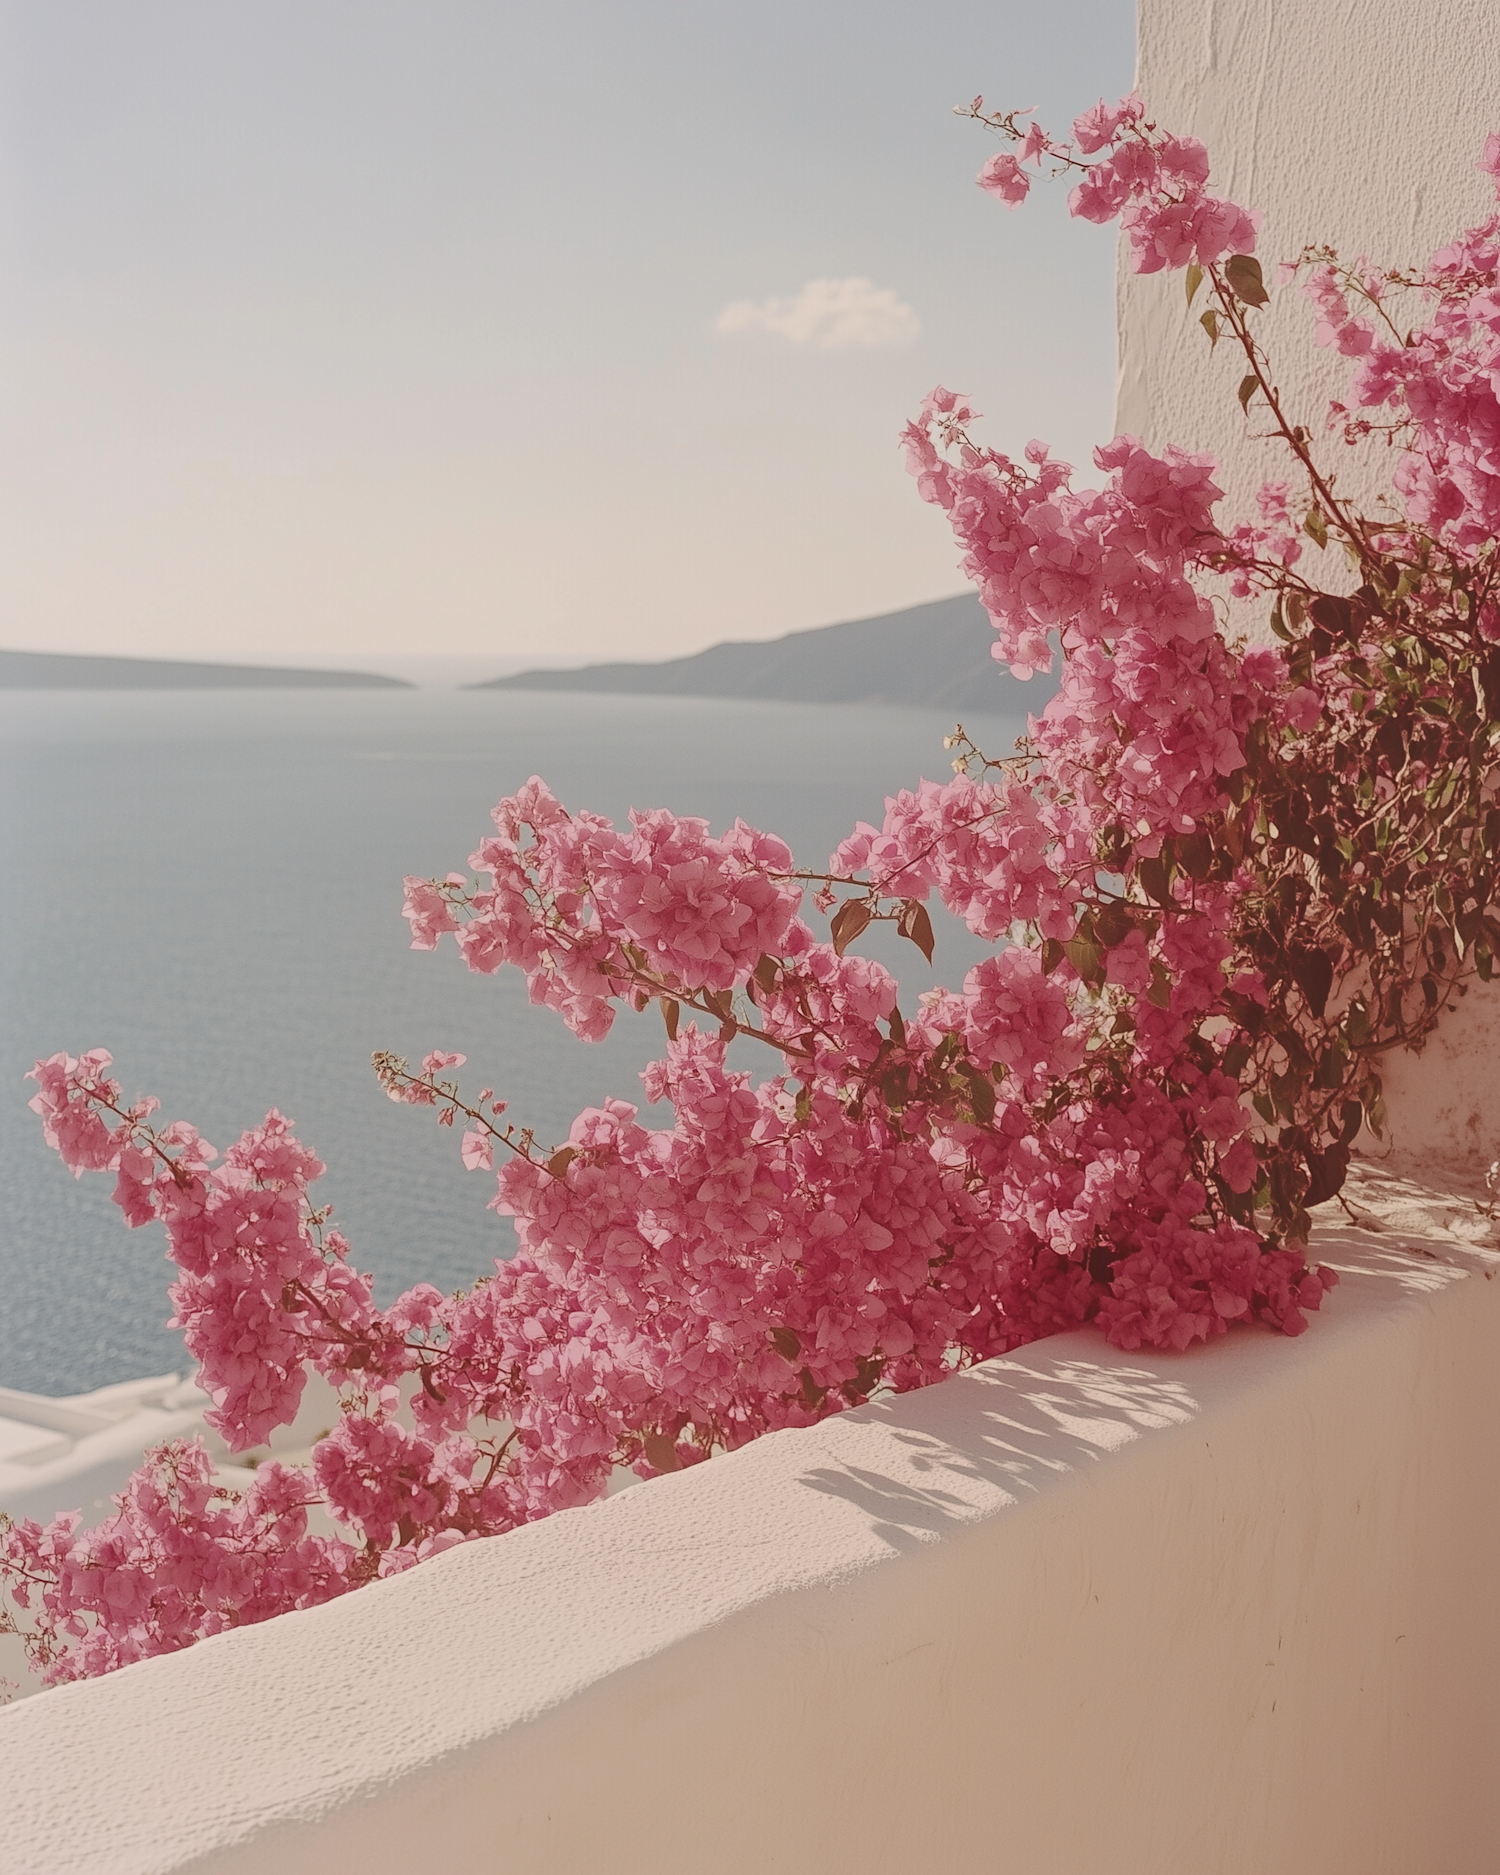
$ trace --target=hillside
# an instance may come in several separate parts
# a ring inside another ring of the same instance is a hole
[[[399,679],[371,673],[0,650],[0,688],[169,689],[202,688],[289,688],[414,687]]]
[[[976,596],[970,593],[884,615],[793,633],[768,642],[732,641],[718,644],[692,656],[651,663],[596,664],[573,670],[531,670],[466,687],[482,688],[767,699],[810,702],[891,704],[959,711],[1039,710],[1056,687],[1051,676],[1021,684],[989,655],[994,633]]]

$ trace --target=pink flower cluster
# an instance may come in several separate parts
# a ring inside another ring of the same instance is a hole
[[[1296,557],[1287,491],[1263,491],[1258,527],[1223,533],[1210,460],[1117,437],[1095,455],[1105,486],[1082,490],[1039,443],[1018,463],[971,440],[965,400],[938,390],[904,438],[921,494],[943,508],[996,629],[995,651],[1023,676],[1063,658],[1061,689],[1031,724],[1026,756],[898,793],[841,844],[824,873],[799,874],[784,842],[737,822],[726,834],[662,809],[633,812],[628,827],[563,807],[536,777],[502,803],[466,871],[405,882],[414,947],[452,937],[475,972],[514,966],[579,1037],[602,1037],[619,1008],[661,1003],[670,1041],[642,1080],[675,1123],[649,1129],[618,1099],[582,1113],[555,1153],[498,1122],[505,1102],[458,1092],[462,1055],[433,1051],[416,1074],[382,1056],[387,1091],[463,1127],[462,1160],[496,1176],[495,1208],[515,1218],[520,1252],[465,1295],[418,1285],[382,1311],[310,1191],[323,1169],[274,1111],[221,1158],[185,1123],[154,1130],[148,1100],[126,1105],[103,1052],[37,1064],[35,1109],[71,1169],[111,1172],[128,1223],[161,1222],[179,1272],[171,1293],[223,1436],[242,1450],[291,1420],[310,1369],[340,1389],[341,1413],[302,1471],[264,1465],[242,1496],[225,1491],[196,1447],[155,1454],[97,1532],[66,1519],[0,1530],[0,1574],[38,1623],[33,1645],[55,1679],[93,1672],[327,1596],[466,1540],[596,1497],[616,1465],[659,1473],[1027,1342],[1092,1320],[1120,1347],[1181,1348],[1254,1320],[1297,1334],[1333,1279],[1292,1247],[1267,1248],[1245,1221],[1264,1168],[1227,1049],[1261,988],[1233,950],[1236,882],[1193,858],[1257,724],[1308,726],[1320,703],[1274,653],[1231,650],[1194,578],[1226,563]],[[1158,134],[1133,98],[1074,125],[1083,155],[1107,151],[1074,194],[1075,213],[1123,220],[1143,272],[1249,248],[1253,219],[1209,195],[1202,147]],[[926,949],[932,893],[998,948],[963,979],[903,1012],[892,973],[852,947],[871,918],[889,918]],[[776,1072],[759,1083],[725,1059],[736,1033],[775,1050]],[[985,186],[1019,200],[1026,176],[996,159]],[[804,916],[804,882],[833,917],[825,942]],[[314,1502],[348,1535],[307,1533]],[[1020,161],[1060,154],[1033,130]]]
[[[1069,197],[1073,215],[1099,224],[1118,219],[1129,241],[1134,270],[1143,273],[1213,262],[1231,253],[1253,253],[1259,218],[1230,201],[1207,194],[1209,165],[1206,147],[1196,139],[1170,136],[1149,123],[1140,97],[1132,95],[1111,106],[1101,102],[1073,123],[1074,143],[1056,143],[1033,123],[1022,137],[1018,153],[1003,152],[991,157],[979,174],[978,183],[1009,207],[1019,206],[1029,193],[1030,179],[1020,165],[1050,160],[1084,173]],[[1080,160],[1108,152],[1094,164]]]
[[[244,1493],[218,1486],[201,1441],[154,1449],[120,1495],[116,1512],[92,1529],[80,1532],[78,1512],[62,1514],[44,1528],[29,1520],[0,1531],[0,1567],[13,1601],[33,1622],[33,1653],[53,1683],[97,1675],[151,1656],[178,1650],[208,1635],[326,1601],[363,1579],[358,1554],[346,1542],[308,1534],[308,1509],[318,1498],[306,1476],[272,1462],[260,1468]]]
[[[1255,588],[1253,574],[1258,564],[1269,562],[1282,569],[1289,569],[1299,562],[1303,553],[1301,521],[1290,512],[1291,488],[1285,480],[1262,484],[1256,498],[1258,521],[1239,524],[1228,531],[1230,582],[1235,597],[1247,598]]]
[[[1334,348],[1347,357],[1360,357],[1370,352],[1375,343],[1375,329],[1371,320],[1356,315],[1349,306],[1348,293],[1331,263],[1311,267],[1303,282],[1303,289],[1318,310],[1318,318],[1314,327],[1317,344]],[[1367,274],[1364,284],[1365,295],[1372,303],[1377,303],[1382,289],[1378,278]],[[1367,272],[1356,263],[1356,272]]]
[[[1425,273],[1410,281],[1433,308],[1429,322],[1406,334],[1388,325],[1383,337],[1374,320],[1350,313],[1346,281],[1352,280],[1370,307],[1379,311],[1384,286],[1361,261],[1342,279],[1329,263],[1312,267],[1303,284],[1319,310],[1318,339],[1357,361],[1349,390],[1354,409],[1390,408],[1404,423],[1404,449],[1393,479],[1410,519],[1461,555],[1485,549],[1500,529],[1500,213],[1494,213],[1433,256]],[[1500,191],[1500,135],[1487,138],[1480,166]],[[1345,405],[1337,404],[1334,415],[1347,416]]]
[[[466,876],[452,873],[442,882],[408,878],[406,908],[415,948],[433,948],[444,932],[454,932],[469,967],[487,973],[511,963],[525,971],[532,1000],[553,1009],[584,1039],[599,1040],[614,1021],[613,998],[626,994],[643,966],[671,989],[724,991],[782,941],[800,898],[800,889],[783,879],[793,863],[785,843],[737,823],[721,840],[710,837],[706,821],[662,811],[632,813],[629,833],[590,813],[570,815],[535,776],[493,811],[498,833],[484,840],[469,862],[492,880],[483,892],[465,896]]]
[[[1119,438],[1095,452],[1096,465],[1110,474],[1105,489],[1073,491],[1069,466],[1051,459],[1042,444],[1028,445],[1029,471],[997,451],[974,447],[966,430],[975,413],[960,397],[938,389],[904,436],[908,459],[925,498],[944,508],[965,551],[963,562],[997,628],[995,651],[1020,676],[1050,665],[1054,635],[1065,655],[1062,689],[1033,724],[1033,740],[1065,787],[1058,791],[1076,820],[1073,844],[1087,850],[1101,814],[1166,830],[1187,831],[1219,802],[1222,780],[1243,762],[1242,737],[1255,709],[1236,681],[1234,661],[1217,632],[1212,607],[1189,576],[1226,545],[1212,515],[1219,494],[1208,459],[1173,451],[1156,458],[1133,438]]]

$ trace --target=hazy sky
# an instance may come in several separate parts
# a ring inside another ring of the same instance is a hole
[[[1113,235],[1066,221],[1060,186],[1009,215],[972,184],[992,143],[949,109],[977,92],[1059,123],[1130,86],[1134,56],[1131,0],[531,0],[33,0],[0,5],[0,643],[18,647],[259,658],[449,653],[517,660],[673,655],[728,636],[760,637],[925,600],[960,588],[946,527],[906,481],[895,441],[903,420],[938,380],[974,395],[1003,447],[1041,434],[1076,461],[1109,430],[1113,381]]]

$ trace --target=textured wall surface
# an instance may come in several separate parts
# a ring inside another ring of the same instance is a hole
[[[1275,285],[1275,263],[1317,240],[1394,266],[1417,263],[1495,206],[1491,183],[1474,167],[1486,133],[1500,128],[1500,0],[1161,0],[1140,0],[1137,85],[1157,122],[1202,138],[1211,152],[1214,189],[1264,213],[1258,248],[1273,299],[1257,320],[1289,409],[1319,437],[1320,458],[1366,501],[1386,487],[1390,459],[1381,447],[1353,452],[1321,429],[1328,402],[1346,383],[1347,362],[1313,343],[1313,309],[1297,287]],[[1134,276],[1122,244],[1119,280],[1120,362],[1115,426],[1160,447],[1172,442],[1219,458],[1227,518],[1240,518],[1262,480],[1290,476],[1290,457],[1235,403],[1243,358],[1223,342],[1213,354],[1183,294],[1181,274]],[[1391,1058],[1384,1067],[1391,1137],[1365,1146],[1405,1169],[1483,1167],[1500,1155],[1500,992],[1475,985],[1422,1053]],[[1338,589],[1353,583],[1336,551],[1325,568],[1308,542],[1308,571]],[[1256,637],[1268,636],[1263,601],[1234,608],[1234,623]]]
[[[1211,151],[1214,190],[1265,213],[1258,247],[1274,297],[1260,322],[1281,386],[1303,421],[1320,433],[1327,404],[1344,383],[1342,361],[1313,345],[1311,307],[1297,287],[1274,288],[1274,263],[1317,241],[1391,264],[1416,264],[1494,205],[1488,180],[1474,168],[1486,131],[1500,128],[1500,5],[1486,0],[1140,0],[1138,83],[1156,121],[1202,138]],[[1277,444],[1255,440],[1234,399],[1243,368],[1241,356],[1223,343],[1211,357],[1205,335],[1185,306],[1181,275],[1130,275],[1122,251],[1117,428],[1157,444],[1174,442],[1221,458],[1232,505],[1243,506],[1261,481],[1287,473]],[[1383,478],[1378,460],[1359,471],[1341,443],[1325,445],[1350,485],[1369,489]]]
[[[863,1409],[486,1543],[481,1541],[338,1602],[27,1701],[0,1715],[0,1795],[6,1875],[327,1875],[409,1875],[414,1868],[659,1875],[960,1866],[1015,1875],[1490,1875],[1500,1863],[1500,1798],[1492,1774],[1498,1729],[1500,1288],[1490,1226],[1465,1199],[1420,1194],[1375,1173],[1355,1193],[1367,1227],[1325,1232],[1320,1253],[1349,1272],[1311,1332],[1296,1342],[1249,1330],[1187,1356],[1127,1356],[1087,1334],[1058,1337],[928,1391]]]

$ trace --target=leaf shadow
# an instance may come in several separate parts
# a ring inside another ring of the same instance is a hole
[[[851,1461],[809,1469],[798,1481],[806,1488],[851,1503],[870,1517],[872,1531],[897,1550],[910,1550],[1028,1498],[1152,1433],[1180,1427],[1198,1415],[1198,1402],[1183,1382],[1156,1368],[1112,1365],[1069,1357],[1047,1358],[1028,1350],[1028,1356],[996,1359],[944,1386],[873,1403],[848,1416],[845,1423],[884,1424],[899,1450],[899,1459],[883,1470]]]

